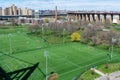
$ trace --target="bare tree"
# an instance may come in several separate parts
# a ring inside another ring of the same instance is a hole
[[[106,19],[105,23],[104,21],[104,26],[107,28],[111,26],[111,24],[110,19]]]
[[[40,28],[40,26],[36,24],[33,24],[28,27],[28,31],[30,31],[30,33],[37,33],[39,28]]]
[[[101,43],[99,38],[96,36],[94,36],[91,38],[92,42],[93,45],[97,45]]]
[[[93,36],[95,36],[96,32],[95,28],[93,27],[95,26],[89,26],[91,27],[86,27],[84,31],[83,32],[82,37],[88,39],[89,39]]]
[[[13,18],[13,19],[10,20],[12,24],[12,26],[18,26],[18,21],[17,20]]]
[[[98,35],[101,40],[101,42],[107,44],[112,45],[112,38],[118,39],[117,40],[115,44],[118,44],[118,41],[120,37],[119,36],[117,32],[110,30],[112,31],[108,31],[104,32],[106,31],[100,33],[99,35]]]

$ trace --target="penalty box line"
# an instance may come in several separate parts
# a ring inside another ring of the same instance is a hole
[[[77,67],[81,67],[80,66],[67,59],[65,58],[61,58],[73,65]],[[60,56],[55,54],[51,54],[59,57],[62,57]],[[98,56],[97,54],[96,56]],[[90,60],[92,60],[91,58]],[[99,53],[99,55],[100,55],[100,54]],[[92,58],[93,58],[93,57],[92,56]],[[58,59],[57,58],[57,60],[58,60]]]
[[[61,58],[64,60],[73,65],[77,67],[78,67],[80,66],[76,64],[69,60],[65,58]],[[62,57],[60,55],[52,54],[53,55],[60,57]]]
[[[64,76],[64,75],[75,71],[80,69],[81,68],[87,67],[93,64],[100,62],[104,60],[108,60],[107,59],[104,59],[100,60],[94,63],[92,63],[83,67],[79,67],[70,71],[60,74],[59,76]],[[116,56],[115,54],[114,58]]]
[[[9,65],[5,63],[5,60],[3,60],[1,61],[5,64],[2,64],[7,67],[9,70],[9,71],[13,71],[12,68],[11,69]]]

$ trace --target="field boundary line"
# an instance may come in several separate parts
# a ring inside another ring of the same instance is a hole
[[[100,62],[104,60],[108,60],[107,59],[103,59],[101,60],[100,60],[94,63],[92,63],[88,65],[81,67],[79,67],[73,70],[60,74],[59,76],[63,76],[64,75],[72,72],[77,70],[81,68],[87,67],[93,64]],[[114,57],[115,57],[115,56],[114,55]]]
[[[5,64],[10,71],[14,71],[8,66],[10,65]]]
[[[65,58],[61,58],[73,65],[77,67],[81,67],[80,66],[67,59]],[[56,56],[60,57],[62,56],[58,55]],[[51,55],[55,55],[57,54],[53,54]],[[92,57],[90,58],[94,58],[96,57]],[[101,54],[100,52],[99,56]],[[97,56],[99,55],[94,55]],[[59,60],[61,59],[56,59]],[[88,59],[91,60],[93,59]],[[105,52],[104,51],[104,53],[105,53]],[[98,58],[99,58],[99,57],[98,56]],[[85,60],[85,62],[86,62],[86,61]]]
[[[16,60],[15,58],[16,63],[17,61],[18,63],[23,65],[22,62],[23,61]],[[28,63],[23,62],[24,64],[25,66],[23,67],[28,67]]]

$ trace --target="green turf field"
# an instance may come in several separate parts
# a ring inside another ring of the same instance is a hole
[[[38,37],[28,35],[22,30],[23,31],[19,31],[9,32],[4,34],[4,30],[2,34],[0,34],[0,66],[2,67],[8,72],[23,68],[30,66],[35,63],[40,62],[39,67],[45,74],[45,59],[44,52],[47,51],[49,52],[48,61],[48,69],[49,73],[52,71],[54,71],[58,73],[59,75],[59,80],[72,80],[73,78],[78,76],[82,71],[88,67],[95,65],[95,64],[108,61],[108,57],[107,54],[110,53],[106,50],[103,50],[93,47],[83,44],[74,42],[62,44],[51,44],[45,43]],[[45,80],[45,79],[39,69],[36,69],[29,79],[30,80]],[[119,60],[120,54],[114,52],[113,60]],[[9,39],[11,39],[12,53],[11,55],[10,53],[10,43]],[[11,37],[8,37],[8,33],[9,35],[11,32]],[[6,30],[5,32],[9,31],[10,30]]]

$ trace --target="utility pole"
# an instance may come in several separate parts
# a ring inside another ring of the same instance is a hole
[[[57,5],[55,8],[55,23],[57,22],[57,18],[58,12],[57,14],[58,10],[57,12]]]
[[[44,55],[46,58],[46,80],[47,80],[48,76],[48,51],[46,51],[45,50]]]

